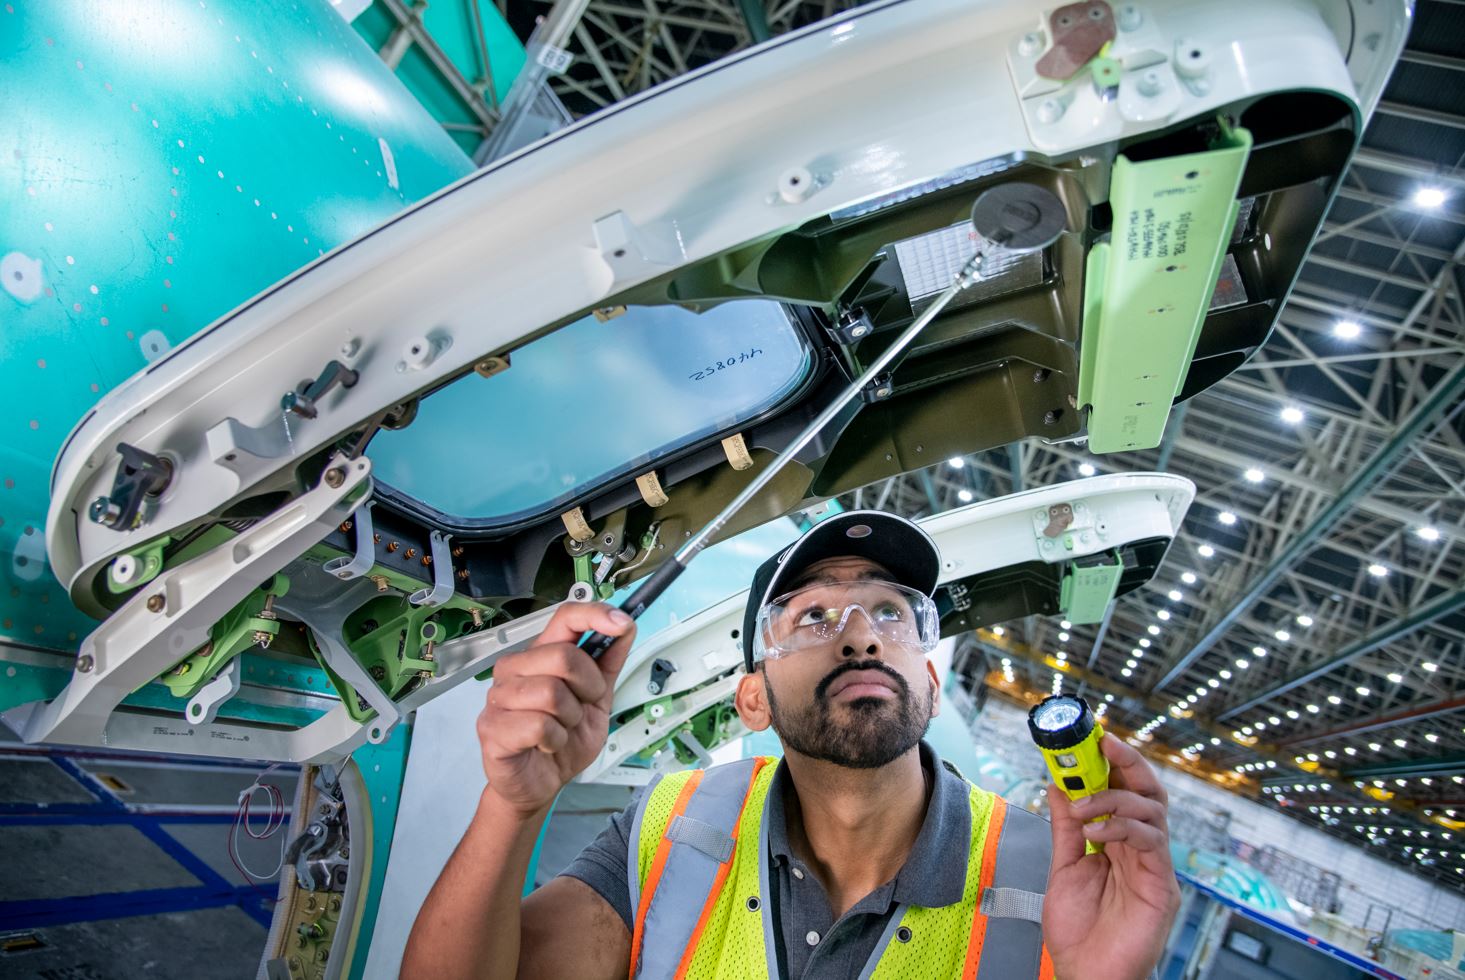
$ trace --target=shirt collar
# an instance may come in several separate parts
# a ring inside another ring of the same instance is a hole
[[[905,864],[896,877],[891,901],[926,908],[947,906],[960,901],[965,883],[971,835],[970,787],[963,778],[945,766],[933,748],[924,739],[918,744],[922,766],[934,776],[931,796],[921,829]],[[788,841],[785,792],[793,787],[786,762],[780,760],[769,790],[766,819],[769,854],[773,861],[791,864],[794,860]],[[957,849],[965,860],[952,860],[952,848]]]

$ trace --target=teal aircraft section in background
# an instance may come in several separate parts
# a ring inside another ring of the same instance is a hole
[[[323,0],[299,0],[289,8],[199,0],[147,8],[102,1],[55,3],[15,1],[0,6],[0,91],[5,92],[6,122],[0,161],[0,353],[7,393],[0,417],[0,639],[70,652],[95,624],[73,608],[47,567],[44,532],[51,466],[70,430],[105,393],[250,297],[472,170],[468,158],[356,31]],[[495,77],[522,64],[500,57]],[[283,391],[299,379],[280,379]]]

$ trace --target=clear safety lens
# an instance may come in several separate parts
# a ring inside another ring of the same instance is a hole
[[[939,640],[939,620],[933,599],[914,589],[888,582],[863,580],[851,582],[810,585],[766,603],[759,613],[754,658],[776,657],[829,645],[848,629],[864,628],[877,636],[882,644],[903,646],[929,652]]]

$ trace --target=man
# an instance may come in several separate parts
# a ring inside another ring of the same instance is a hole
[[[827,519],[758,569],[741,629],[747,671],[734,697],[739,716],[752,731],[774,728],[784,748],[783,761],[754,760],[664,777],[630,806],[562,874],[521,901],[521,888],[537,836],[556,793],[595,758],[606,740],[613,685],[636,631],[628,616],[598,603],[561,606],[533,648],[499,660],[478,727],[488,782],[473,820],[418,916],[403,960],[404,977],[564,978],[679,977],[760,978],[975,977],[981,980],[1139,980],[1155,968],[1180,900],[1168,849],[1164,791],[1140,754],[1110,734],[1101,745],[1111,764],[1111,788],[1079,805],[1050,786],[1051,825],[968,784],[921,739],[939,706],[939,679],[927,655],[939,637],[934,593],[941,561],[933,541],[913,523],[882,513],[858,510]],[[573,645],[589,629],[619,638],[598,664]]]

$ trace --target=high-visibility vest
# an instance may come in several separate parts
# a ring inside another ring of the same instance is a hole
[[[766,806],[776,760],[761,756],[703,770],[693,770],[667,775],[644,797],[636,811],[628,854],[628,878],[633,918],[630,980],[769,980],[778,976],[769,893]],[[974,786],[970,787],[971,835],[962,900],[942,908],[898,906],[858,979],[1052,980],[1052,966],[1041,939],[1042,899],[1050,861],[1051,840],[1046,821]]]

